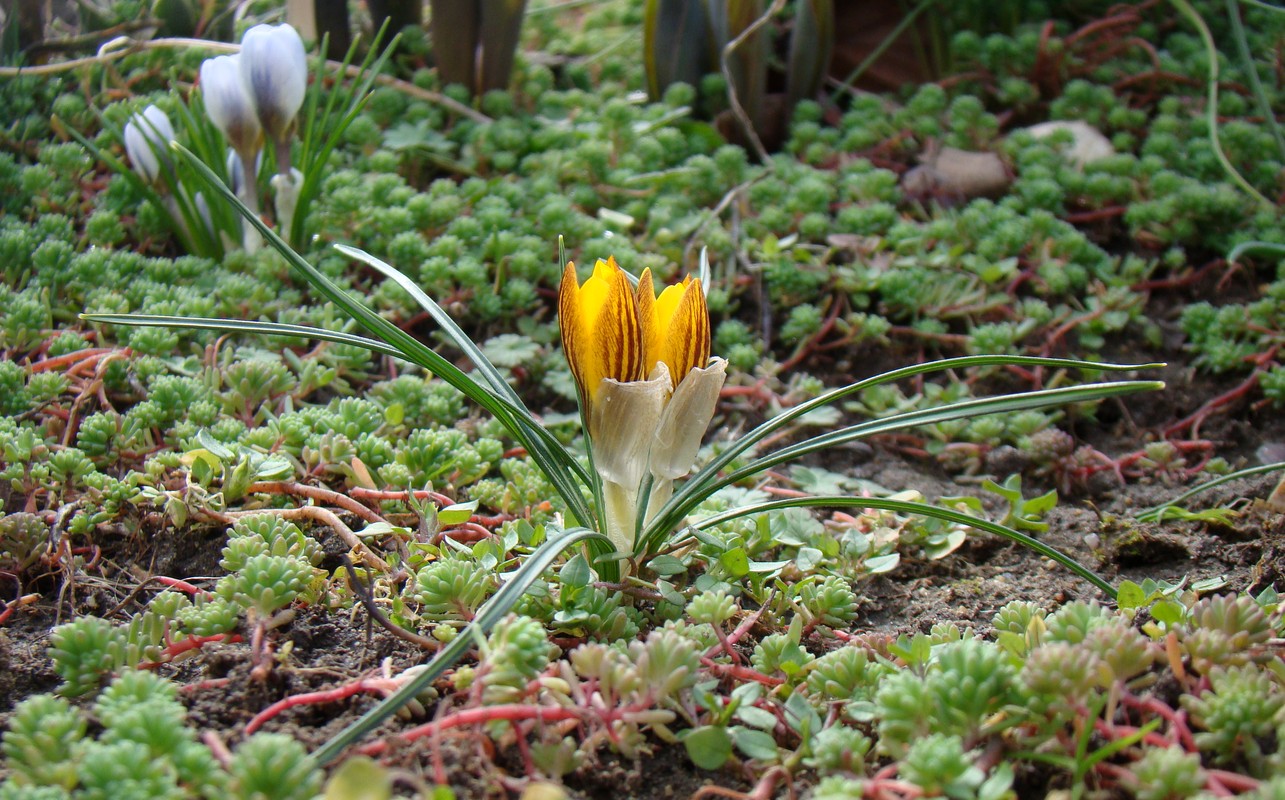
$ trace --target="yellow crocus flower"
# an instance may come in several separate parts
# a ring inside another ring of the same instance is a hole
[[[568,263],[558,292],[561,339],[579,393],[595,469],[602,481],[607,532],[622,552],[630,552],[638,519],[639,493],[644,477],[651,473],[653,487],[647,507],[653,514],[670,494],[673,480],[688,473],[710,420],[725,376],[726,362],[720,358],[711,359],[708,311],[700,281],[690,277],[656,296],[650,271],[645,269],[636,292],[613,258],[597,261],[592,277],[580,285],[574,264]]]

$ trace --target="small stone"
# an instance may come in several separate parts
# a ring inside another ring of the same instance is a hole
[[[1067,160],[1081,169],[1087,165],[1110,157],[1116,153],[1109,139],[1094,127],[1082,121],[1069,121],[1058,120],[1038,124],[1024,129],[1037,139],[1045,139],[1060,131],[1070,131],[1073,141],[1064,153]]]

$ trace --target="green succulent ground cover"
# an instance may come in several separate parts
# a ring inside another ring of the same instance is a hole
[[[951,598],[997,584],[967,568],[989,545],[968,527],[884,512],[776,511],[707,530],[624,585],[600,582],[583,556],[563,558],[456,670],[360,746],[381,768],[352,752],[325,769],[308,754],[462,630],[564,511],[552,486],[503,429],[433,376],[353,346],[200,331],[84,324],[83,311],[261,319],[339,329],[349,324],[269,251],[214,260],[181,254],[159,214],[66,134],[72,128],[109,153],[120,149],[108,132],[151,101],[174,112],[205,53],[189,48],[151,50],[73,70],[0,77],[0,346],[1,650],[18,668],[6,698],[2,798],[316,797],[380,797],[516,791],[617,791],[592,777],[607,765],[633,772],[629,790],[644,797],[709,780],[763,797],[794,791],[813,797],[1210,796],[1285,797],[1285,671],[1280,654],[1280,509],[1191,499],[1160,514],[1138,511],[1252,462],[1255,448],[1284,436],[1285,263],[1267,256],[1222,259],[1235,246],[1285,243],[1278,205],[1285,148],[1257,105],[1225,4],[1195,4],[1219,49],[1218,133],[1223,155],[1246,185],[1232,180],[1206,126],[1208,55],[1197,28],[1168,5],[1145,5],[1121,22],[1103,5],[989,34],[960,25],[944,80],[888,95],[845,92],[797,107],[783,151],[760,164],[706,121],[721,80],[644,99],[638,2],[571,6],[532,3],[512,90],[485,95],[470,116],[423,97],[438,87],[425,39],[409,30],[389,74],[344,136],[309,218],[308,260],[393,322],[454,354],[403,292],[329,247],[356,245],[402,269],[459,321],[561,439],[577,440],[573,383],[556,345],[557,236],[580,263],[606,257],[674,280],[708,250],[714,349],[734,366],[708,448],[843,381],[935,357],[993,352],[1174,363],[1172,395],[1126,409],[1114,403],[951,421],[876,442],[875,469],[850,449],[717,495],[705,512],[772,495],[914,491],[1038,536],[1050,532],[1115,574],[1116,603],[1066,579],[1075,599],[1040,590],[1050,571],[1036,558],[1019,559],[1013,594],[975,602],[972,626],[934,617],[879,626],[866,608],[893,605],[898,581]],[[1050,371],[972,369],[927,382],[872,388],[842,408],[806,418],[815,428],[989,393],[1060,386],[1067,376]],[[994,198],[908,194],[899,179],[930,143],[1001,154],[1013,182]],[[1262,558],[1220,581],[1198,560],[1191,581],[1152,560],[1212,530],[1254,543]],[[1269,109],[1279,107],[1284,15],[1247,3],[1239,11]],[[1067,160],[1068,139],[1037,140],[1019,128],[1050,119],[1085,120],[1109,136],[1117,154],[1081,169]],[[923,483],[901,481],[876,466],[907,458]],[[368,605],[409,634],[365,630]]]

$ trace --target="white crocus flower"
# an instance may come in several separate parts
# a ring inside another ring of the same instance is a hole
[[[241,78],[240,55],[226,55],[208,59],[200,67],[200,82],[207,114],[211,120],[223,133],[228,143],[247,166],[253,163],[262,147],[263,133],[252,97],[245,90]]]
[[[299,34],[288,23],[276,26],[258,25],[248,30],[242,40],[240,69],[243,83],[257,110],[260,123],[277,148],[278,168],[283,175],[289,173],[289,155],[288,142],[304,99],[307,82],[307,67],[304,46]]]
[[[125,150],[133,168],[148,184],[155,184],[160,176],[162,165],[169,163],[168,152],[169,142],[175,139],[173,127],[167,115],[155,105],[149,105],[140,113],[135,115],[126,123],[123,134]]]
[[[257,192],[257,166],[263,143],[263,134],[252,98],[245,90],[241,75],[241,54],[211,58],[203,62],[200,71],[200,80],[207,116],[222,132],[240,162],[241,169],[238,177],[230,158],[229,175],[234,191],[253,212],[259,211]],[[247,224],[242,231],[242,247],[248,253],[256,253],[262,242],[259,232]]]

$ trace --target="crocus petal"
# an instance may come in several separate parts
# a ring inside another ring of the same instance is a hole
[[[717,400],[726,376],[727,361],[716,356],[707,367],[690,370],[674,390],[656,425],[654,439],[650,452],[650,470],[655,477],[662,480],[672,480],[688,474],[695,461],[702,440],[714,413]]]
[[[240,70],[244,85],[258,112],[258,119],[269,136],[276,141],[283,140],[291,133],[295,118],[303,102],[307,81],[307,65],[303,42],[294,28],[288,24],[276,25],[257,25],[248,30],[242,40]]]
[[[649,372],[659,362],[666,362],[676,386],[689,371],[707,363],[709,357],[710,343],[710,327],[707,307],[700,281],[689,276],[682,283],[667,287],[659,297],[655,297],[650,271],[645,269],[639,281],[637,300],[645,350],[645,367]]]
[[[205,60],[200,67],[200,81],[206,112],[212,122],[221,130],[231,147],[245,159],[257,153],[262,144],[262,132],[252,98],[246,93],[241,80],[240,55],[226,55]]]
[[[604,379],[626,382],[639,380],[644,376],[640,326],[634,294],[625,275],[612,259],[596,262],[594,273],[581,287],[573,263],[567,264],[559,290],[559,323],[564,350],[579,391],[586,418],[592,428],[599,391]]]
[[[123,132],[124,144],[128,158],[135,171],[148,183],[154,183],[159,178],[162,163],[168,163],[168,143],[175,138],[173,128],[166,114],[155,105],[149,105],[139,114],[134,115],[126,124]]]
[[[670,392],[671,380],[663,365],[650,380],[624,382],[604,378],[597,393],[599,398],[589,431],[593,449],[593,465],[603,482],[608,535],[623,553],[632,550],[637,514],[637,499],[639,487],[648,465],[648,452],[652,445],[653,436]]]
[[[666,369],[660,368],[650,380],[623,382],[607,379],[602,381],[589,431],[592,444],[594,466],[603,479],[625,485],[637,486],[647,469],[649,451],[653,445],[654,434],[670,393],[670,379]]]

